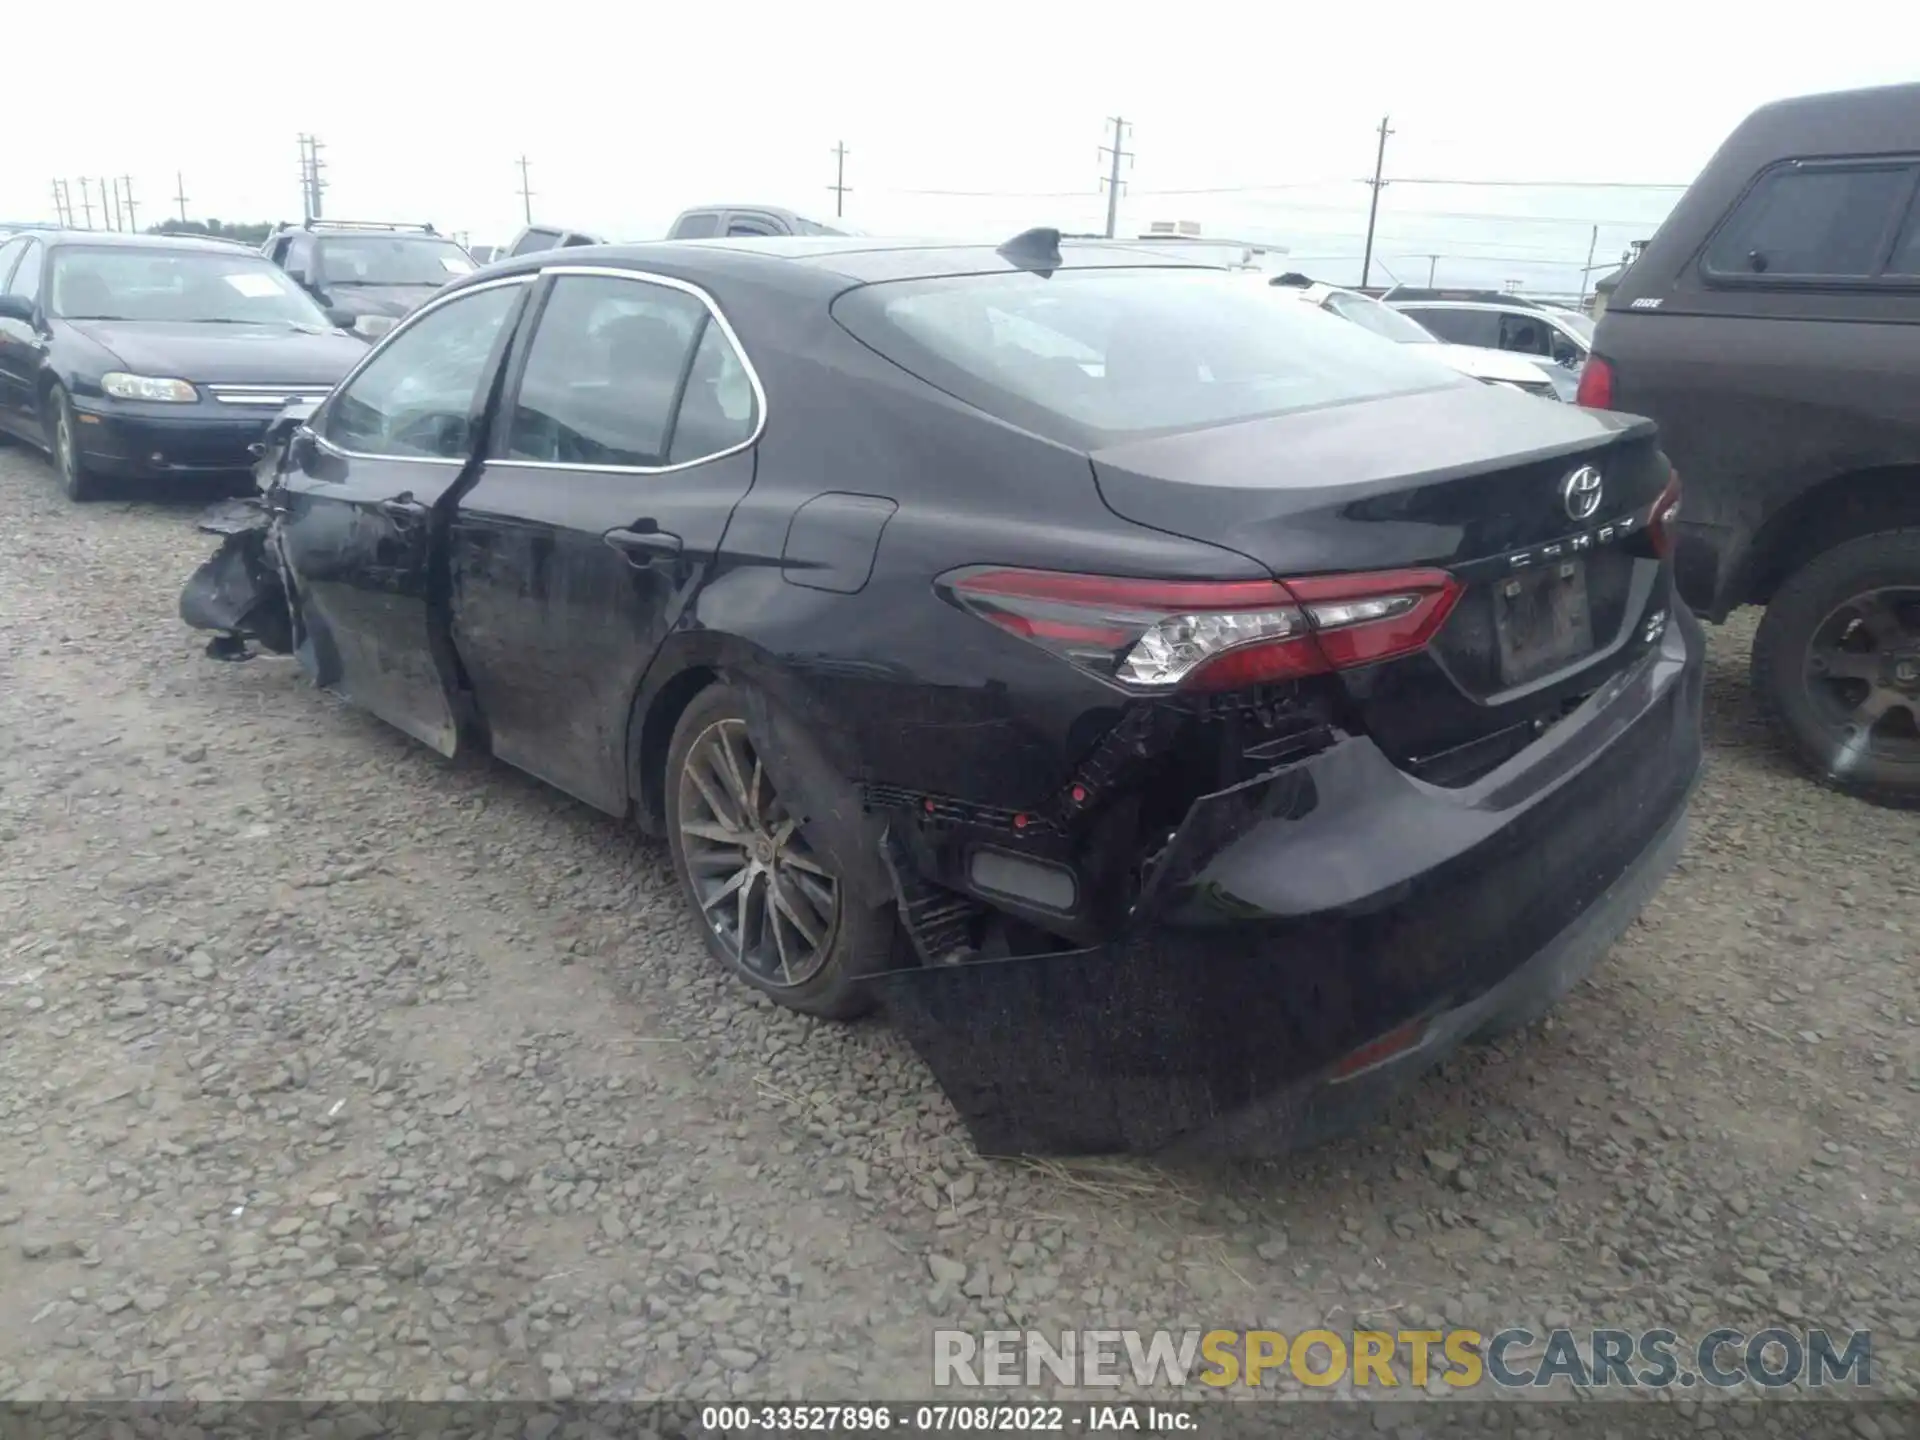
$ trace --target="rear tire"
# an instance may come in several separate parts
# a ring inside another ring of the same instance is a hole
[[[1820,554],[1788,578],[1773,597],[1755,636],[1751,665],[1752,683],[1774,726],[1796,757],[1823,785],[1872,803],[1903,809],[1920,808],[1920,530],[1885,531],[1848,541]]]
[[[86,467],[79,450],[77,424],[70,398],[64,388],[56,384],[48,393],[48,447],[61,488],[72,502],[83,503],[99,498],[101,488],[99,480]]]
[[[868,909],[857,902],[826,861],[809,847],[752,748],[743,698],[724,682],[699,693],[682,714],[672,736],[662,785],[667,835],[676,877],[711,954],[739,978],[790,1009],[826,1018],[849,1019],[869,1010],[874,1002],[861,978],[886,966],[896,927],[891,907]]]

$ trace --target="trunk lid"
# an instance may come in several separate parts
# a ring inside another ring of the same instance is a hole
[[[1650,622],[1669,605],[1663,569],[1642,532],[1672,474],[1649,421],[1585,410],[1490,387],[1462,386],[1157,437],[1092,452],[1095,479],[1106,505],[1130,521],[1239,551],[1285,580],[1337,573],[1433,567],[1449,570],[1465,589],[1445,625],[1424,652],[1339,673],[1350,719],[1404,768],[1440,784],[1466,784],[1523,747],[1646,649]],[[1569,499],[1571,477],[1589,467],[1600,475],[1598,503],[1585,515],[1591,484]]]

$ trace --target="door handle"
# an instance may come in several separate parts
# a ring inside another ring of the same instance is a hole
[[[428,513],[428,508],[407,494],[379,502],[375,508],[384,516],[401,528],[407,528],[424,519]]]
[[[658,559],[678,556],[682,550],[682,541],[679,536],[656,529],[616,528],[605,533],[603,538],[606,543],[624,554],[631,565],[644,566]]]

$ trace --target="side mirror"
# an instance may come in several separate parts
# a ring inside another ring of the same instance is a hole
[[[32,325],[36,317],[36,307],[33,301],[19,295],[5,294],[0,296],[0,319],[9,319]]]
[[[354,312],[337,306],[327,307],[325,312],[330,322],[340,329],[350,331],[354,329],[357,317]]]

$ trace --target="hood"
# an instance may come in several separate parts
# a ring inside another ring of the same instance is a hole
[[[1546,365],[1535,363],[1516,353],[1494,349],[1442,343],[1438,357],[1461,373],[1485,381],[1502,381],[1535,386],[1551,379]]]
[[[374,285],[328,281],[324,287],[327,305],[359,315],[402,317],[437,294],[442,287],[434,285]]]
[[[124,369],[136,374],[183,379],[196,383],[333,384],[368,353],[364,342],[339,331],[306,332],[283,325],[245,325],[181,322],[83,320],[66,322],[78,333],[109,351]]]

